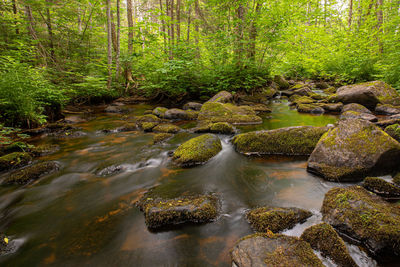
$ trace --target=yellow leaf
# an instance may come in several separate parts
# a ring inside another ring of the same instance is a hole
[[[6,236],[4,239],[4,241],[7,245],[9,241],[9,240]]]

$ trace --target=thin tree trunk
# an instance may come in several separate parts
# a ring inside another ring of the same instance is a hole
[[[187,28],[187,42],[189,45],[190,41],[190,36],[191,20],[191,15],[192,7],[191,3],[189,3],[188,12],[187,19],[188,17]]]
[[[351,28],[352,21],[353,11],[353,0],[349,0],[349,8],[348,23],[348,27]]]
[[[165,20],[163,19],[161,19],[161,23],[162,25],[161,27],[163,35],[164,52],[166,53],[167,49],[167,45],[165,24]],[[162,0],[159,0],[160,9],[162,16],[164,16],[163,11],[163,5]]]
[[[250,37],[248,55],[249,59],[253,62],[255,62],[256,51],[256,47],[257,29],[257,21],[260,10],[261,4],[257,2],[256,5],[253,18],[251,23],[250,28],[249,39]],[[258,0],[254,0],[256,1]]]
[[[47,5],[46,10],[46,22],[48,31],[49,39],[50,55],[51,59],[54,63],[56,62],[55,57],[54,40],[52,26],[51,18],[50,9],[48,5],[50,4],[50,0],[46,0]]]
[[[382,55],[383,51],[383,44],[381,38],[383,34],[383,0],[377,0],[377,16],[378,24],[377,26],[378,30],[377,37],[379,47],[379,51]]]
[[[171,24],[171,42],[172,46],[171,51],[171,56],[173,59],[173,49],[175,45],[175,31],[174,14],[174,0],[170,0],[171,4],[170,10]]]
[[[14,19],[15,31],[18,36],[19,32],[19,31],[17,19],[17,11],[18,13],[17,7],[16,0],[13,0],[12,3],[13,9]]]
[[[177,38],[177,43],[179,43],[180,39],[181,31],[180,26],[181,20],[180,22],[181,18],[181,0],[177,0],[176,11],[177,20],[176,29],[177,35],[176,40]]]
[[[31,8],[29,5],[26,5],[25,8],[25,13],[28,24],[27,25],[28,32],[31,38],[37,42],[38,52],[42,58],[44,62],[45,65],[47,65],[47,53],[44,47],[38,37],[36,32],[34,28],[34,19]]]
[[[200,31],[199,30],[199,0],[195,0],[195,11],[196,15],[195,26],[195,30],[196,34],[195,35],[196,53],[196,58],[200,58],[199,38]]]
[[[127,10],[128,30],[128,53],[129,57],[133,55],[133,34],[134,36],[133,29],[133,18],[132,14],[133,10],[132,5],[132,0],[127,0]],[[130,60],[127,64],[125,71],[125,76],[127,87],[126,87],[128,90],[130,82],[133,82],[131,65],[132,63]]]
[[[121,23],[120,12],[120,0],[117,0],[117,43],[116,60],[116,79],[118,79],[120,74],[120,27]]]
[[[107,59],[108,75],[107,88],[109,89],[111,88],[112,80],[112,33],[111,26],[112,28],[111,21],[111,15],[110,4],[111,6],[110,0],[106,0],[106,4],[107,24],[107,44],[108,42],[107,51]]]
[[[244,8],[242,4],[239,4],[239,5],[237,9],[237,16],[236,35],[236,52],[235,50],[236,58],[236,65],[240,68],[242,68],[243,64],[242,59],[243,61],[243,30],[244,24],[243,26],[244,14]]]

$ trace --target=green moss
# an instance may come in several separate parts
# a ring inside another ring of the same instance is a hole
[[[139,123],[148,122],[161,122],[161,120],[156,116],[151,114],[147,114],[147,115],[140,116],[136,116],[135,119],[135,121]]]
[[[400,125],[398,124],[394,124],[389,126],[388,125],[385,129],[385,132],[393,138],[399,142],[400,142]]]
[[[174,198],[176,199],[144,199],[142,203],[139,203],[139,206],[145,215],[145,221],[147,226],[152,229],[167,226],[190,222],[193,223],[203,223],[213,221],[218,215],[218,198],[215,196],[210,194],[208,195],[193,196]]]
[[[316,103],[312,104],[298,104],[297,107],[298,112],[303,113],[311,113],[320,114],[324,113],[324,108],[323,110],[322,104]]]
[[[300,126],[298,127],[293,127],[277,129],[276,130],[252,132],[241,134],[234,137],[233,142],[237,151],[241,153],[250,154],[256,154],[301,155],[310,155],[321,137],[328,129],[324,127]]]
[[[153,128],[153,132],[168,133],[177,133],[182,130],[181,129],[181,128],[175,125],[171,124],[160,124]]]
[[[164,107],[156,107],[152,112],[153,115],[158,116],[156,117],[164,118],[164,115],[165,113],[168,109]]]
[[[301,236],[301,239],[309,243],[313,249],[320,251],[324,257],[329,257],[339,266],[357,267],[358,266],[351,257],[343,240],[339,236],[336,232],[333,227],[326,223],[322,223],[317,225],[312,226],[306,229]]]
[[[291,105],[295,105],[296,106],[300,104],[311,104],[316,102],[315,100],[307,96],[303,96],[297,97],[292,96],[290,99],[292,101]],[[293,98],[293,102],[292,100]]]
[[[323,215],[323,219],[341,232],[361,242],[367,246],[374,246],[374,253],[385,253],[399,255],[400,249],[400,210],[397,206],[389,204],[381,198],[359,186],[352,186],[345,188],[332,188],[325,196],[321,211]]]
[[[150,131],[160,123],[157,122],[143,122],[142,121],[141,126],[144,131]]]
[[[393,178],[393,183],[394,183],[400,186],[400,173],[397,173]]]
[[[316,93],[312,93],[309,95],[312,99],[317,100],[322,100],[327,98],[327,97]]]
[[[247,107],[239,107],[229,103],[226,104],[213,102],[206,102],[202,107],[198,116],[198,120],[208,121],[213,123],[220,122],[227,122],[235,124],[257,124],[262,123],[262,119],[256,115],[256,114],[251,108]]]
[[[233,127],[233,126],[228,123],[224,122],[219,122],[221,123],[214,123],[209,126],[210,132],[212,133],[229,134],[233,134],[235,131]]]
[[[31,153],[36,156],[40,156],[47,155],[57,152],[60,148],[58,145],[46,144],[42,144],[44,145],[41,145],[31,148]]]
[[[363,183],[363,187],[372,192],[383,197],[389,197],[387,198],[396,197],[396,198],[400,197],[400,187],[394,184],[388,182],[380,178],[376,177],[368,177],[364,179]]]
[[[55,162],[45,162],[43,163],[39,163],[25,168],[12,173],[9,177],[5,179],[4,184],[18,184],[23,185],[35,180],[39,179],[42,176],[46,174],[50,173],[59,169],[59,165]]]
[[[250,211],[246,214],[246,217],[250,223],[253,229],[259,232],[266,232],[271,231],[274,233],[280,232],[286,229],[291,229],[297,224],[303,222],[308,218],[312,216],[312,213],[308,211],[296,208],[260,207],[262,208],[257,208]]]
[[[14,152],[1,157],[0,158],[0,171],[2,171],[10,169],[15,167],[19,167],[28,164],[32,159],[32,158],[30,154],[25,152]]]
[[[329,94],[335,94],[337,89],[335,87],[331,87],[329,88],[324,90],[324,93]]]
[[[159,143],[164,141],[172,137],[173,135],[174,134],[166,133],[158,133],[153,136],[153,144]]]
[[[188,167],[204,163],[219,153],[222,149],[221,142],[217,136],[210,134],[205,134],[194,138],[193,138],[179,146],[175,151],[173,155],[173,160],[179,165],[184,167]]]
[[[9,154],[9,153],[18,152],[25,152],[30,150],[33,146],[28,144],[24,142],[19,141],[5,146],[0,146],[0,155]]]

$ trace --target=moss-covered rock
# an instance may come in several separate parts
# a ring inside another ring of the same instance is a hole
[[[215,195],[210,194],[206,195],[182,197],[171,199],[161,199],[157,198],[155,199],[146,197],[137,203],[140,209],[144,212],[146,225],[151,229],[155,229],[170,226],[186,223],[205,223],[210,222],[216,219],[218,215],[219,205],[219,200]]]
[[[308,161],[308,171],[321,176],[330,181],[361,181],[365,176],[377,174],[387,174],[400,167],[400,144],[379,128],[368,121],[355,119],[340,121],[336,127],[328,131],[319,141],[311,155]]]
[[[120,127],[117,128],[117,132],[130,132],[138,130],[137,124],[136,123],[132,123],[128,122],[130,123],[126,123]]]
[[[160,124],[153,128],[153,132],[166,133],[179,133],[177,132],[181,131],[181,128],[173,124]]]
[[[256,115],[256,114],[251,108],[243,106],[239,107],[229,103],[225,104],[216,102],[208,102],[202,105],[198,118],[199,121],[207,121],[215,123],[218,122],[228,122],[234,124],[258,124],[262,123],[262,119]]]
[[[219,153],[222,149],[221,141],[216,135],[210,134],[206,134],[193,138],[179,146],[175,151],[173,155],[173,161],[177,164],[183,167],[189,167],[197,165],[203,164]]]
[[[160,118],[159,118],[156,116],[152,114],[146,114],[148,115],[137,116],[134,118],[135,122],[140,123],[138,124],[145,122],[156,122],[160,123],[161,122]]]
[[[333,227],[326,223],[320,223],[322,224],[315,225],[308,228],[304,231],[300,238],[310,244],[312,248],[321,252],[323,256],[328,257],[334,261],[339,267],[356,267],[358,266],[354,261],[350,255],[348,250],[344,242],[336,232]]]
[[[290,85],[288,81],[282,76],[278,75],[277,75],[274,77],[274,81],[278,86],[280,90],[284,90],[289,89]]]
[[[338,113],[342,112],[343,106],[343,104],[339,102],[340,103],[325,103],[321,104],[321,107],[326,111],[324,112],[330,113],[328,112]]]
[[[303,113],[319,114],[323,114],[325,111],[320,104],[298,104],[297,107],[298,112]]]
[[[360,104],[354,103],[350,103],[352,104],[347,104],[343,106],[342,111],[343,112],[352,111],[360,113],[364,113],[371,114],[373,113],[367,108]]]
[[[320,101],[321,100],[323,100],[327,98],[326,96],[316,93],[312,92],[308,95],[312,98],[312,99]]]
[[[265,131],[250,132],[248,133],[240,134],[234,137],[233,144],[238,152],[246,154],[259,154],[292,155],[307,155],[311,154],[322,135],[329,129],[325,127],[298,126]]]
[[[168,109],[164,107],[157,107],[153,109],[152,114],[160,118],[164,118],[165,114],[165,113]]]
[[[141,128],[145,131],[147,132],[152,131],[152,129],[156,127],[156,126],[160,124],[157,122],[143,122],[141,123],[140,124]]]
[[[34,147],[24,142],[18,141],[11,144],[5,145],[1,145],[0,143],[0,155],[9,154],[15,152],[25,152],[29,151]]]
[[[202,105],[201,103],[193,102],[189,102],[187,103],[183,106],[183,110],[187,110],[191,109],[189,110],[199,111],[201,109]]]
[[[378,119],[375,115],[367,113],[362,113],[355,111],[346,111],[342,113],[340,117],[341,120],[352,119],[357,119],[364,120],[372,122],[377,122],[378,120]]]
[[[337,102],[348,103],[358,103],[363,105],[370,109],[374,109],[378,103],[385,104],[393,104],[398,103],[399,95],[396,90],[389,85],[381,81],[375,81],[373,82],[368,82],[359,84],[344,86],[337,89],[336,97],[335,98]]]
[[[383,259],[387,257],[400,255],[400,210],[397,205],[392,205],[376,195],[359,186],[353,186],[345,188],[332,188],[325,196],[322,207],[323,220],[331,225],[342,234],[346,235],[359,242],[373,255],[379,258]]]
[[[4,181],[3,183],[6,184],[15,184],[24,185],[36,180],[45,175],[48,174],[58,171],[60,166],[57,162],[42,162],[44,163],[39,163],[14,172],[9,175]]]
[[[388,104],[378,104],[375,109],[375,111],[377,114],[386,115],[393,115],[400,114],[400,106],[395,106]]]
[[[396,124],[400,124],[400,118],[390,118],[388,119],[379,119],[378,122],[374,123],[378,126],[384,129],[389,126],[392,125]]]
[[[166,119],[173,120],[196,120],[199,112],[188,109],[190,110],[184,110],[175,108],[167,110],[164,114],[164,118]]]
[[[207,101],[208,103],[212,102],[219,103],[228,103],[233,101],[233,97],[232,94],[226,91],[221,91],[215,95],[210,99]]]
[[[269,233],[265,234],[257,233],[240,239],[231,251],[232,266],[243,267],[274,267],[278,266],[283,267],[306,266],[311,267],[322,267],[324,266],[320,259],[315,255],[311,247],[307,242],[299,240],[298,238],[277,234]]]
[[[296,105],[305,104],[312,104],[317,102],[313,99],[307,96],[297,96],[295,95],[290,97],[290,101],[292,101],[291,105],[298,106]]]
[[[153,142],[154,144],[163,142],[167,140],[172,137],[173,137],[173,134],[167,133],[158,133],[153,136]]]
[[[16,246],[15,246],[10,238],[3,234],[0,234],[0,256],[2,256],[7,254],[12,253],[16,250]]]
[[[0,157],[0,172],[2,171],[9,170],[9,169],[21,167],[28,164],[32,159],[31,155],[29,153],[25,152],[14,152]]]
[[[394,124],[389,126],[388,125],[385,129],[385,132],[393,138],[399,142],[400,142],[400,125],[398,124]]]
[[[254,230],[258,232],[266,232],[270,231],[274,233],[280,232],[284,230],[293,228],[296,224],[305,222],[307,218],[311,217],[312,213],[303,209],[295,208],[266,207],[261,207],[254,209],[250,210],[246,215],[246,217],[249,222]]]
[[[393,183],[400,186],[400,173],[397,173],[393,178]]]
[[[214,123],[210,124],[210,132],[212,133],[227,134],[231,134],[235,133],[235,129],[234,128],[231,124],[225,122],[222,122],[218,123]]]
[[[39,145],[31,148],[30,151],[34,156],[40,156],[49,155],[54,153],[60,150],[60,146],[51,144],[42,144],[44,145]]]
[[[271,113],[272,111],[267,105],[263,104],[255,104],[257,105],[252,105],[248,107],[252,108],[250,109],[256,112],[257,113]]]
[[[329,94],[335,94],[337,90],[335,87],[330,87],[326,89],[325,88],[324,93]]]
[[[369,191],[370,191],[386,199],[400,199],[400,187],[396,185],[386,181],[384,179],[376,177],[368,177],[364,179],[363,183],[363,187]]]

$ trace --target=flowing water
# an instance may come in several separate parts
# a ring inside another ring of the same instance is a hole
[[[46,137],[39,139],[37,143],[56,144],[62,147],[57,153],[43,157],[38,160],[55,160],[61,164],[61,171],[41,179],[35,183],[24,187],[0,187],[0,229],[12,239],[18,251],[0,258],[1,266],[40,266],[44,265],[73,266],[230,266],[229,251],[238,239],[253,232],[244,218],[247,209],[264,205],[290,207],[294,206],[310,210],[315,214],[306,222],[284,233],[290,235],[299,236],[306,227],[321,221],[320,209],[324,195],[330,188],[344,185],[327,182],[306,172],[306,158],[264,157],[246,157],[235,152],[230,142],[231,136],[220,135],[224,149],[205,165],[189,169],[182,169],[172,165],[168,156],[168,151],[173,151],[183,142],[197,135],[187,132],[178,134],[166,143],[152,145],[152,133],[100,131],[106,129],[114,129],[126,122],[127,115],[98,114],[87,122],[77,124],[88,135],[77,138],[66,138],[62,140]],[[166,197],[176,197],[184,193],[199,193],[216,192],[222,200],[221,215],[216,222],[202,225],[188,225],[161,232],[152,232],[147,229],[143,215],[134,204],[146,190],[155,186],[159,194]],[[265,116],[262,125],[238,127],[241,132],[301,125],[325,126],[336,121],[336,116],[317,116],[301,114],[289,109],[287,103],[271,103],[272,113]],[[376,266],[375,262],[357,247],[348,245],[351,253],[360,266]],[[129,106],[131,115],[137,115],[152,107],[144,105]],[[121,172],[108,175],[101,171],[108,167],[122,165]],[[179,123],[182,128],[194,127],[193,123]],[[326,266],[334,266],[330,261],[323,259]]]

